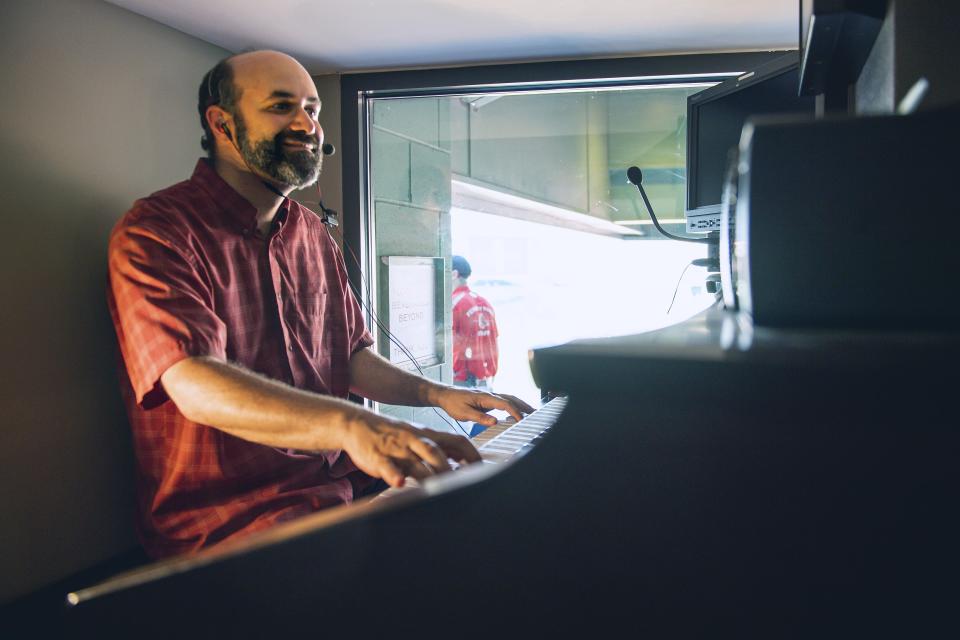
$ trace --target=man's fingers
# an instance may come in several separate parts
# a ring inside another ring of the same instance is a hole
[[[419,481],[436,474],[451,471],[450,459],[465,463],[479,462],[481,457],[469,439],[450,433],[422,428],[408,423],[385,421],[390,424],[382,424],[368,431],[360,431],[360,438],[351,444],[356,446],[344,447],[358,467],[371,475],[381,478],[392,487],[403,487],[405,478],[411,477]],[[477,410],[477,406],[465,402],[460,398],[462,412],[476,414],[476,419],[495,422],[495,418]]]
[[[506,394],[497,394],[504,398],[509,400],[514,406],[520,409],[523,413],[528,414],[532,413],[536,410],[521,399],[515,396]]]
[[[468,420],[482,424],[488,427],[494,426],[498,422],[496,418],[480,410],[472,409],[468,409],[465,420]]]
[[[406,476],[411,477],[419,481],[421,481],[435,474],[434,470],[417,457],[413,456],[398,461]]]
[[[416,459],[427,463],[435,472],[449,471],[450,467],[448,462],[446,453],[430,439],[414,437],[408,445],[410,452]]]
[[[382,457],[379,467],[378,472],[370,475],[378,475],[390,486],[396,488],[404,486],[406,474],[394,461],[386,457]]]
[[[485,393],[477,397],[479,407],[488,410],[493,409],[497,409],[505,411],[517,421],[521,420],[523,416],[521,409],[508,399],[508,396],[501,396],[493,394]],[[490,421],[484,421],[483,423],[491,426],[497,422],[495,418]]]
[[[481,461],[481,456],[472,443],[466,438],[458,435],[439,432],[431,432],[431,438],[446,452],[446,456],[459,462],[463,461],[469,463]]]

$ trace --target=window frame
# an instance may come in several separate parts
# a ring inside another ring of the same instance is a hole
[[[340,76],[343,209],[341,221],[345,250],[354,252],[363,268],[363,274],[353,260],[346,261],[349,277],[359,291],[365,291],[364,275],[375,278],[371,247],[372,236],[367,212],[370,195],[368,126],[371,113],[370,100],[379,97],[415,97],[453,95],[470,92],[507,92],[561,89],[577,89],[676,82],[715,82],[754,68],[783,54],[786,50],[647,56],[623,58],[499,64],[466,67],[402,70],[344,74]]]

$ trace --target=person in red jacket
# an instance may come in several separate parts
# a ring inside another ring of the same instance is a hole
[[[452,297],[453,332],[453,362],[454,384],[458,386],[474,387],[490,389],[498,368],[498,332],[494,310],[488,301],[476,293],[471,291],[467,284],[467,278],[471,275],[472,270],[467,260],[456,254],[452,259],[453,290]]]

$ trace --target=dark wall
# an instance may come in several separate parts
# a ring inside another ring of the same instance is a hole
[[[960,102],[960,81],[958,77],[957,65],[960,60],[960,38],[957,31],[960,26],[960,3],[940,0],[894,0],[894,23],[896,38],[896,55],[894,72],[896,97],[898,102],[920,77],[926,77],[930,84],[930,90],[921,106],[925,109]]]
[[[892,113],[913,85],[922,77],[929,81],[929,89],[919,108],[928,109],[960,102],[960,85],[956,68],[960,55],[960,40],[957,36],[957,26],[960,22],[960,3],[929,0],[891,0],[884,23],[856,86],[856,113]]]

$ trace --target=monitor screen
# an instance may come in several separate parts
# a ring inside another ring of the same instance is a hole
[[[687,232],[706,232],[719,229],[719,217],[724,177],[727,167],[729,151],[738,145],[742,128],[748,117],[763,114],[794,113],[814,114],[815,98],[798,95],[799,79],[798,54],[791,54],[777,59],[751,72],[745,73],[689,97],[687,104],[688,143],[687,154]]]

